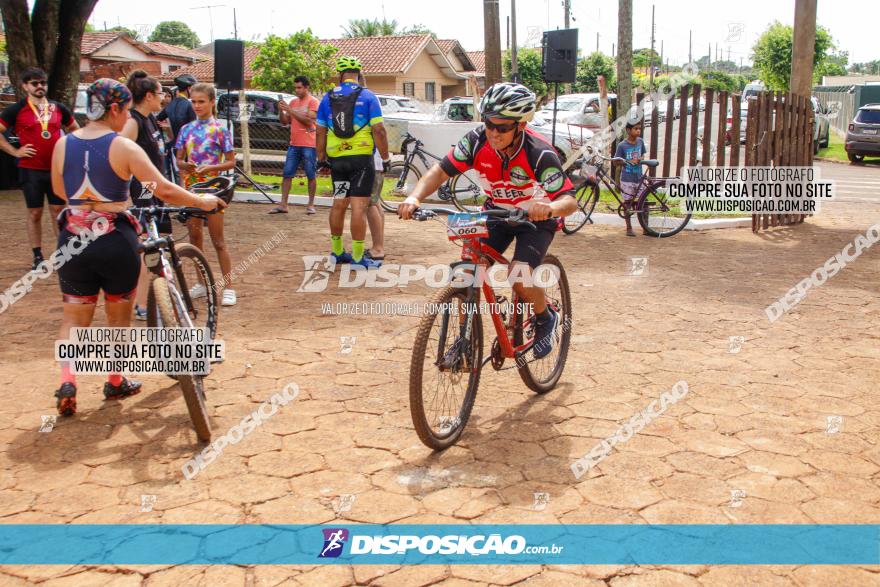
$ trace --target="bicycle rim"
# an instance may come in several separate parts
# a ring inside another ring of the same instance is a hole
[[[418,181],[421,177],[421,173],[413,165],[407,165],[399,161],[391,164],[387,172],[382,173],[383,181],[379,198],[379,202],[382,208],[389,212],[396,212],[396,207],[406,196],[410,194]],[[406,176],[402,184],[398,187],[405,170]]]
[[[531,349],[520,359],[521,366],[517,369],[525,385],[537,393],[546,393],[553,389],[559,381],[567,359],[573,323],[570,292],[566,275],[561,263],[554,255],[546,254],[543,264],[555,267],[558,272],[558,279],[555,285],[544,288],[547,303],[558,313],[559,321],[553,336],[552,349],[548,355],[540,359],[535,359]],[[520,315],[514,334],[514,345],[520,345],[534,338],[534,316],[530,313],[526,316]]]
[[[181,262],[180,273],[182,277],[181,284],[190,288],[197,285],[204,287],[207,295],[191,300],[193,307],[188,312],[192,325],[199,328],[207,328],[212,341],[216,336],[219,308],[218,299],[218,291],[209,265],[202,252],[195,246],[186,243],[177,245],[176,250]]]
[[[680,232],[687,224],[691,218],[691,214],[685,212],[685,198],[670,198],[664,193],[659,193],[653,186],[646,193],[638,205],[638,220],[644,231],[650,236],[661,238],[670,237]]]
[[[204,442],[211,441],[211,428],[205,400],[203,377],[196,375],[182,374],[175,377],[180,384],[187,409],[199,440]],[[166,327],[191,326],[189,318],[183,309],[182,302],[179,294],[165,278],[157,278],[152,283],[151,289],[154,295],[155,304],[162,323]],[[178,303],[171,301],[176,298]]]
[[[475,400],[482,362],[482,324],[479,314],[465,309],[467,291],[449,286],[437,293],[432,300],[432,307],[439,310],[422,316],[414,344],[410,370],[410,408],[415,429],[421,441],[432,450],[443,450],[457,442],[467,423]],[[471,327],[468,335],[466,326],[469,321]]]
[[[474,208],[481,209],[486,199],[484,192],[479,184],[475,182],[465,174],[460,174],[450,179],[448,184],[452,197],[452,201],[456,208],[463,212],[472,212]]]
[[[584,184],[576,193],[576,197],[578,204],[578,210],[574,213],[564,218],[563,223],[563,232],[566,234],[574,234],[579,230],[588,222],[599,199],[599,189],[597,185],[589,184]]]

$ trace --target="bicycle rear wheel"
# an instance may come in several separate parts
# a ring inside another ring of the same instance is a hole
[[[430,307],[433,311],[422,316],[414,344],[410,370],[410,405],[413,424],[421,442],[435,451],[446,449],[459,439],[469,418],[474,403],[482,366],[483,336],[481,319],[475,303],[468,304],[466,290],[448,286],[433,296]]]
[[[574,234],[589,221],[599,199],[599,189],[598,185],[586,183],[578,189],[575,195],[578,203],[578,210],[574,213],[564,218],[562,230],[566,234]]]
[[[410,194],[418,181],[421,177],[421,173],[416,167],[398,161],[391,164],[387,172],[382,173],[383,181],[379,197],[380,206],[386,211],[391,212],[396,212],[396,205],[402,201],[406,196]]]
[[[463,212],[472,212],[471,208],[482,208],[486,198],[482,188],[467,175],[463,173],[450,179],[448,185],[450,191],[452,196],[452,201],[456,208]]]
[[[647,235],[660,238],[667,238],[679,233],[687,225],[692,215],[685,212],[685,198],[670,198],[664,193],[659,192],[656,186],[650,186],[637,205],[638,211],[637,219]]]
[[[175,376],[181,387],[184,399],[199,441],[208,442],[211,438],[211,428],[205,400],[203,377],[198,375],[183,374]],[[172,291],[172,287],[164,277],[153,280],[151,288],[162,324],[166,327],[191,327],[192,325],[186,312],[183,308],[183,301],[178,291]]]
[[[540,359],[531,358],[533,351],[529,351],[518,361],[522,365],[517,369],[523,381],[529,389],[541,394],[551,391],[559,381],[565,365],[570,344],[572,324],[572,313],[570,292],[566,274],[560,261],[553,255],[547,253],[542,264],[551,266],[558,275],[558,279],[555,285],[544,288],[547,304],[557,312],[559,321],[552,340],[552,349],[549,354]],[[529,340],[534,340],[535,323],[534,316],[530,311],[528,315],[518,314],[516,327],[514,333],[514,344],[518,346]]]

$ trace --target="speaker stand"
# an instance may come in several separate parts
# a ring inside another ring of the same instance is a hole
[[[256,182],[249,176],[248,176],[240,166],[236,165],[235,169],[236,173],[242,176],[267,199],[270,203],[274,204],[276,203],[264,190],[261,185]]]
[[[554,82],[554,105],[553,109],[552,132],[552,136],[551,143],[555,150],[555,134],[556,128],[557,110],[558,88],[558,82]]]

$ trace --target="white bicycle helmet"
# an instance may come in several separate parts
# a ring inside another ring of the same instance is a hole
[[[528,122],[532,119],[536,110],[536,96],[527,88],[521,84],[509,82],[503,82],[495,84],[486,90],[479,104],[480,113],[482,118],[503,118],[523,122]]]

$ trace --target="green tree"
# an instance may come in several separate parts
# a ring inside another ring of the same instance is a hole
[[[814,71],[814,83],[821,83],[822,76],[842,76],[847,75],[848,55],[847,51],[829,53],[824,61],[817,66]]]
[[[50,2],[40,1],[33,3],[33,10],[24,0],[0,0],[0,12],[6,37],[15,41],[6,47],[8,58],[10,79],[17,92],[21,93],[19,78],[20,73],[29,67],[38,66],[49,74],[49,97],[72,107],[80,75],[79,70],[82,36],[91,13],[97,0]]]
[[[420,35],[429,34],[436,39],[437,37],[436,33],[426,26],[422,24],[415,24],[411,26],[405,28],[398,34],[403,35]]]
[[[612,57],[605,55],[600,52],[595,52],[585,58],[580,60],[577,64],[576,77],[576,81],[572,88],[576,92],[599,92],[598,78],[601,74],[605,77],[606,83],[608,88],[614,88],[616,64]]]
[[[127,27],[121,26],[115,26],[110,28],[105,32],[122,32],[128,34],[132,39],[136,40],[140,40],[138,32],[133,29]]]
[[[164,21],[159,23],[153,31],[148,40],[151,42],[160,42],[185,47],[192,49],[199,46],[202,43],[196,33],[190,29],[186,23],[179,21]]]
[[[632,57],[632,63],[634,68],[647,68],[652,61],[655,66],[660,66],[660,54],[648,48],[642,48],[644,49],[639,49],[633,52]],[[653,61],[650,59],[653,55]]]
[[[547,85],[543,80],[540,50],[527,48],[522,48],[517,51],[517,60],[518,72],[523,85],[524,85],[537,95],[539,102],[542,98],[547,95],[548,89]],[[503,78],[510,80],[511,76],[511,58],[510,51],[505,51],[502,57]]]
[[[343,26],[343,37],[348,38],[398,35],[398,22],[395,20],[388,21],[383,18],[383,20],[373,19],[350,19],[347,27]]]
[[[299,75],[304,75],[309,78],[313,91],[320,93],[333,87],[333,77],[335,73],[334,58],[338,50],[331,45],[322,44],[309,28],[286,37],[271,35],[267,37],[253,63],[255,74],[252,85],[256,88],[279,92],[294,93],[294,78]]]
[[[784,25],[775,20],[758,39],[752,49],[752,58],[760,80],[764,82],[769,90],[782,91],[788,91],[790,82],[793,30],[791,26]],[[816,32],[813,63],[814,69],[814,76],[817,69],[828,57],[829,51],[834,48],[834,42],[828,30],[818,25]]]
[[[722,71],[714,71],[701,73],[698,83],[705,89],[711,89],[719,91],[735,92],[741,90],[745,86],[740,86],[738,77]]]

